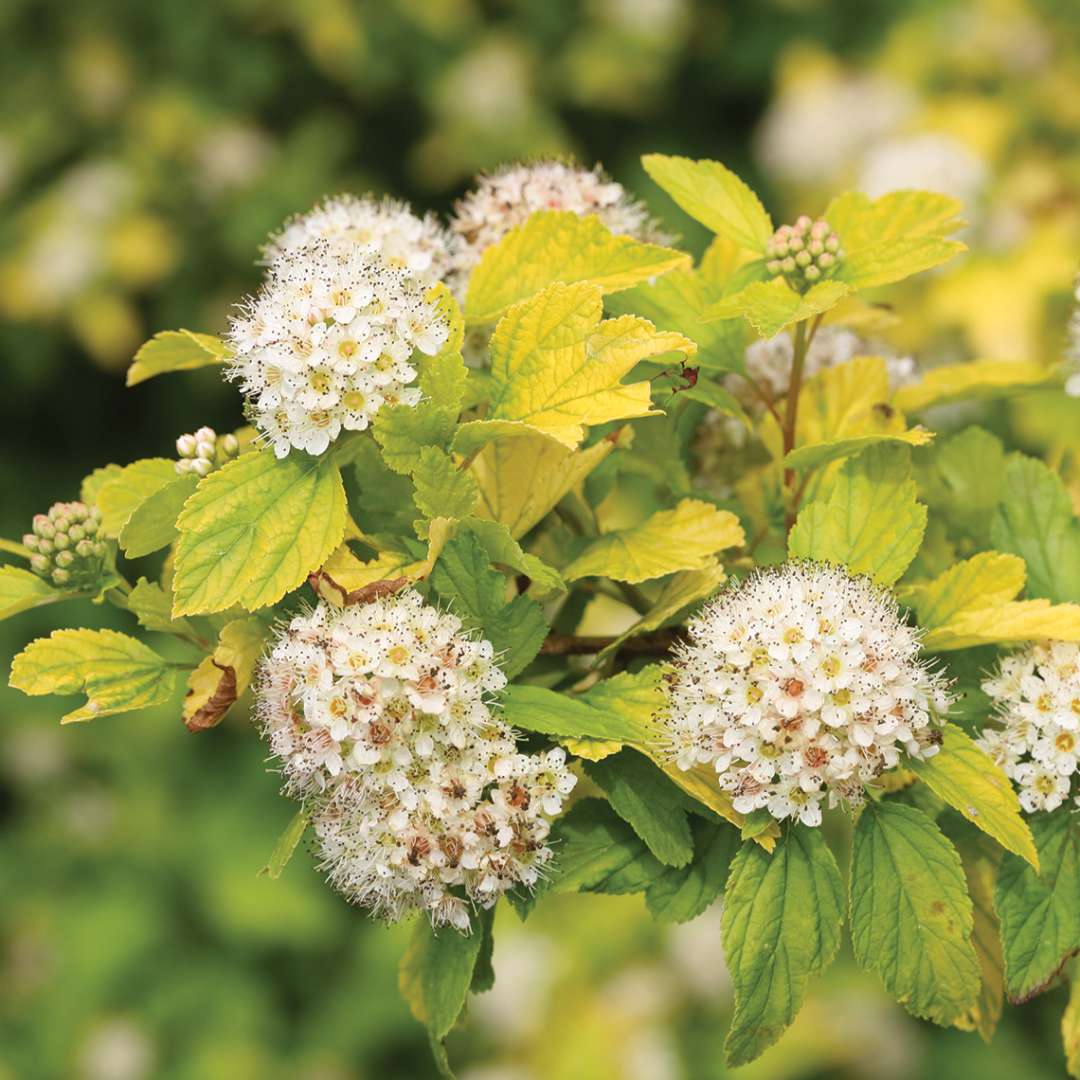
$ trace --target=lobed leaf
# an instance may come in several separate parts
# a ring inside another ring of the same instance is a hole
[[[731,862],[740,845],[739,831],[727,825],[713,823],[695,816],[691,825],[694,843],[693,861],[682,867],[667,867],[649,885],[645,893],[646,905],[654,918],[661,922],[687,923],[701,914],[723,893]]]
[[[0,568],[0,621],[28,610],[63,600],[79,595],[77,591],[65,590],[53,586],[33,572],[22,568],[7,565]]]
[[[745,318],[763,338],[771,338],[789,326],[827,312],[838,304],[849,291],[849,286],[837,280],[827,280],[816,283],[804,293],[797,292],[781,277],[775,277],[766,282],[752,282],[739,292],[721,299],[706,309],[702,316],[705,320],[720,319]]]
[[[199,477],[190,474],[175,478],[151,494],[135,507],[120,530],[118,538],[119,544],[125,555],[132,559],[142,557],[169,545],[175,540],[178,534],[176,522],[187,500],[195,491]]]
[[[111,468],[103,474],[93,500],[102,515],[101,530],[107,536],[117,538],[135,510],[148,498],[177,479],[175,462],[162,458],[151,458],[137,461],[114,472]]]

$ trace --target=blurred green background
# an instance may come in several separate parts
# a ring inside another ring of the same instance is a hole
[[[563,152],[603,164],[700,250],[705,238],[644,179],[637,157],[654,150],[720,158],[745,176],[780,214],[857,171],[871,141],[927,129],[962,141],[981,163],[972,260],[931,294],[956,349],[977,350],[989,298],[1019,251],[1030,261],[1009,305],[991,304],[1003,353],[1054,348],[1076,262],[1080,36],[1076,0],[488,0],[85,0],[8,0],[0,6],[0,341],[3,370],[0,534],[17,538],[53,500],[72,498],[90,467],[171,452],[176,435],[204,424],[230,429],[240,419],[236,392],[206,371],[123,390],[123,371],[138,344],[160,328],[222,329],[230,305],[257,284],[256,248],[281,219],[338,190],[390,192],[445,212],[476,171],[516,158]],[[395,993],[402,930],[376,927],[326,889],[301,853],[277,883],[256,876],[290,815],[252,729],[240,721],[195,737],[166,709],[61,730],[56,700],[32,701],[0,688],[0,1078],[411,1078],[431,1075],[426,1038]],[[451,1037],[451,1055],[469,1080],[717,1078],[730,1000],[715,910],[684,928],[657,929],[638,898],[573,897],[548,900],[526,926],[499,912],[496,989],[473,1002],[466,1030]],[[1056,1028],[1064,1000],[1059,991],[1009,1014],[993,1045],[913,1021],[846,961],[836,966],[782,1044],[739,1074],[749,1080],[826,1077],[1063,1076]],[[3,656],[60,624],[122,625],[115,614],[86,604],[77,612],[46,608],[0,625]],[[908,102],[899,118],[861,117],[862,79],[882,77]],[[810,113],[784,112],[811,81],[850,87]]]

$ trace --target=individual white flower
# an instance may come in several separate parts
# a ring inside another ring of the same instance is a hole
[[[452,271],[450,286],[459,299],[464,297],[469,277],[485,250],[502,239],[510,230],[526,222],[533,213],[544,210],[570,211],[580,216],[595,214],[612,233],[648,242],[667,244],[673,240],[650,215],[644,204],[630,195],[622,185],[608,177],[599,165],[589,169],[554,160],[509,166],[491,174],[478,176],[476,187],[457,202],[450,224],[452,236]]]
[[[307,213],[290,218],[278,233],[272,235],[262,251],[268,264],[284,253],[319,240],[343,240],[380,255],[387,265],[405,269],[430,286],[444,279],[449,271],[448,233],[432,213],[420,218],[405,203],[389,198],[341,194],[323,200]]]
[[[513,730],[492,710],[490,698],[506,684],[490,643],[463,633],[460,620],[425,603],[417,592],[409,590],[365,604],[335,609],[324,603],[290,621],[261,665],[257,689],[258,714],[272,753],[280,760],[285,793],[311,804],[321,869],[346,898],[392,921],[418,909],[426,912],[433,923],[469,931],[469,904],[490,907],[509,887],[534,884],[552,854],[546,843],[550,817],[558,813],[575,783],[562,748],[531,756],[518,751]]]
[[[811,827],[820,824],[822,801],[858,803],[865,785],[900,762],[903,754],[924,759],[936,752],[940,739],[938,726],[951,701],[944,680],[919,659],[919,633],[900,618],[896,601],[868,579],[825,564],[791,563],[757,572],[740,584],[729,587],[691,622],[689,642],[681,646],[667,676],[666,705],[659,716],[680,769],[706,763],[715,766],[722,788],[732,793],[735,810],[745,814],[764,807],[777,820],[794,818]]]
[[[234,434],[228,433],[219,438],[214,429],[204,426],[193,433],[182,435],[175,441],[179,458],[176,464],[176,472],[181,475],[192,473],[200,477],[206,476],[217,467],[226,463],[236,457],[239,451],[239,442]]]
[[[960,201],[969,215],[975,210],[988,179],[986,162],[960,141],[948,135],[929,132],[894,138],[876,145],[866,154],[861,165],[858,186],[873,198],[889,193],[904,190],[926,190],[950,196]]]
[[[1080,644],[1053,641],[1031,644],[1001,659],[995,672],[982,683],[982,689],[993,700],[998,726],[985,728],[977,742],[1017,785],[1022,806],[1029,812],[1057,809],[1070,795],[1074,775],[1080,766]]]
[[[294,448],[321,455],[343,430],[365,430],[383,404],[417,405],[422,393],[410,385],[418,376],[412,360],[415,351],[434,356],[446,341],[450,330],[445,316],[427,298],[426,280],[404,267],[389,264],[378,251],[340,240],[320,240],[284,251],[271,266],[261,291],[245,303],[241,317],[232,320],[228,336],[234,354],[229,361],[228,376],[238,381],[247,398],[252,420],[280,458]]]

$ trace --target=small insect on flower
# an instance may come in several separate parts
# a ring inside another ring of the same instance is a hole
[[[825,564],[792,563],[760,571],[726,590],[690,623],[690,641],[680,648],[667,681],[667,703],[659,716],[679,768],[711,763],[740,814],[764,808],[778,820],[794,818],[811,827],[821,822],[821,803],[859,803],[865,785],[900,762],[902,754],[925,759],[937,751],[941,738],[937,726],[951,703],[943,679],[920,660],[917,631],[902,621],[895,600],[869,580]]]
[[[977,742],[996,761],[1017,786],[1021,805],[1029,812],[1054,810],[1069,798],[1080,761],[1080,644],[1053,641],[1032,644],[1001,659],[995,672],[982,683],[982,689],[993,700],[998,726],[986,728]]]
[[[417,405],[422,392],[411,385],[417,376],[413,353],[436,354],[449,337],[448,319],[427,299],[428,282],[404,266],[391,264],[381,252],[341,239],[316,241],[283,251],[271,266],[261,292],[246,302],[241,316],[232,320],[228,337],[234,352],[227,371],[247,397],[251,420],[280,458],[297,448],[316,456],[324,452],[343,430],[365,430],[384,403]]]
[[[285,793],[310,804],[321,865],[331,884],[349,900],[392,922],[419,908],[437,925],[449,924],[467,933],[470,928],[469,904],[490,907],[509,887],[534,885],[552,853],[546,844],[550,817],[559,813],[575,782],[562,748],[531,756],[517,751],[514,732],[495,712],[490,698],[507,682],[495,662],[492,644],[462,632],[460,620],[425,603],[418,593],[409,590],[365,604],[335,609],[325,603],[291,620],[261,666],[256,700],[264,736],[281,764]]]
[[[404,269],[430,286],[444,280],[449,270],[449,234],[432,213],[422,218],[413,213],[407,204],[393,199],[343,194],[324,199],[307,213],[290,218],[280,230],[269,239],[263,250],[264,259],[269,264],[285,253],[319,240],[345,241],[365,251],[379,255],[388,266]]]
[[[599,165],[589,169],[554,160],[509,166],[491,174],[478,176],[475,188],[458,201],[451,221],[452,245],[450,287],[459,298],[463,298],[471,274],[484,252],[514,228],[525,223],[533,213],[544,210],[570,211],[580,216],[595,214],[612,233],[652,243],[670,244],[673,240],[649,214],[643,203],[633,198],[622,185],[612,180]]]

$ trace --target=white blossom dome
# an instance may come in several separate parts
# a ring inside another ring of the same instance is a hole
[[[257,687],[258,715],[273,754],[281,761],[285,794],[310,802],[320,863],[330,882],[348,899],[391,921],[419,908],[437,925],[448,924],[469,931],[469,903],[490,907],[504,891],[518,884],[532,886],[552,854],[546,843],[550,822],[575,784],[561,748],[531,756],[517,751],[514,732],[491,708],[490,697],[506,684],[490,642],[464,634],[459,619],[427,604],[414,590],[338,610],[324,603],[291,620],[262,664]]]
[[[1075,305],[1068,326],[1068,342],[1066,351],[1065,392],[1071,397],[1080,397],[1080,277],[1074,283],[1074,297]]]
[[[234,355],[229,361],[228,376],[237,381],[247,398],[251,420],[280,458],[296,448],[318,456],[345,430],[365,430],[383,404],[418,404],[421,391],[409,385],[418,377],[412,359],[415,351],[434,356],[449,337],[448,321],[428,297],[428,283],[405,267],[389,264],[380,252],[342,240],[319,240],[283,252],[271,265],[263,288],[242,306],[242,314],[231,322],[228,339]]]
[[[1054,810],[1070,796],[1080,760],[1080,644],[1053,641],[1033,644],[1001,659],[996,672],[982,683],[982,689],[993,700],[998,726],[985,728],[978,742],[1016,784],[1022,806],[1029,812]]]
[[[821,801],[859,803],[865,785],[900,762],[902,753],[921,758],[932,756],[941,741],[938,726],[950,703],[944,680],[920,660],[918,631],[902,621],[895,599],[868,580],[833,566],[805,562],[765,569],[726,589],[691,622],[689,641],[680,647],[667,675],[667,704],[659,716],[680,769],[712,763],[723,789],[732,793],[734,809],[745,814],[764,808],[778,820],[795,818],[812,827],[821,823]]]
[[[422,218],[413,213],[407,204],[390,198],[377,199],[370,195],[359,197],[348,193],[325,198],[309,212],[290,218],[278,232],[270,237],[263,250],[265,261],[271,263],[284,253],[319,240],[344,240],[368,251],[378,253],[388,265],[406,269],[431,286],[444,279],[449,269],[449,234],[432,213]]]
[[[630,195],[622,185],[608,177],[599,165],[589,169],[555,160],[509,166],[496,172],[478,177],[476,187],[458,201],[449,224],[452,235],[452,276],[450,284],[456,296],[463,296],[469,277],[485,250],[502,239],[512,229],[525,223],[533,213],[544,210],[570,211],[580,216],[595,214],[612,233],[647,242],[669,244],[672,239],[650,215],[644,204]]]
[[[950,196],[959,200],[969,215],[975,211],[988,179],[988,169],[985,161],[958,139],[941,133],[926,132],[883,141],[868,151],[861,165],[858,186],[872,198],[903,190],[926,190]]]

